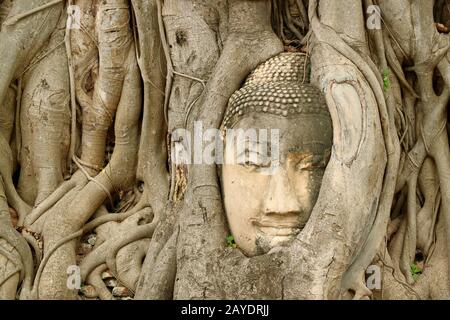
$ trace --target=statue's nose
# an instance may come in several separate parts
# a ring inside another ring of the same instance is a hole
[[[289,180],[288,174],[285,168],[279,168],[276,173],[273,174],[270,179],[269,186],[265,199],[264,204],[264,212],[267,214],[271,213],[284,214],[290,213],[291,214],[295,212],[300,214],[301,207],[297,199],[294,186]]]

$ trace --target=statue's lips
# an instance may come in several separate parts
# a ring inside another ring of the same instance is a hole
[[[300,228],[296,227],[297,228],[291,227],[275,227],[259,226],[258,229],[263,233],[270,236],[285,237],[289,237],[297,235],[301,230]]]
[[[298,217],[300,216],[297,214],[290,214],[286,215],[278,214],[277,215],[265,216],[258,220],[254,220],[253,223],[261,232],[267,235],[274,236],[292,236],[298,234],[301,230],[301,226]]]

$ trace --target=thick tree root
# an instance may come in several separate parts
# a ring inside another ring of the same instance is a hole
[[[64,37],[66,15],[62,15],[59,24],[51,36],[47,45],[32,61],[23,79],[24,87],[21,99],[21,119],[28,119],[22,126],[22,130],[29,130],[27,142],[27,150],[31,164],[33,175],[28,181],[36,186],[36,197],[31,204],[38,204],[50,195],[63,181],[63,177],[66,171],[66,160],[69,148],[70,122],[69,95],[69,84],[66,53],[62,45]],[[25,129],[24,125],[30,126]],[[19,147],[19,152],[23,151]]]
[[[123,247],[132,242],[145,238],[150,238],[156,225],[157,225],[156,220],[148,225],[136,226],[140,219],[147,219],[151,217],[146,217],[147,213],[144,211],[136,213],[136,215],[130,218],[130,221],[125,220],[117,231],[120,235],[115,236],[101,244],[85,257],[80,267],[82,280],[86,279],[90,272],[103,263],[108,262],[107,257],[111,254],[112,256],[109,261],[110,263],[109,269],[113,274],[117,275],[115,260],[118,251]],[[138,218],[138,220],[134,223],[132,222]]]
[[[159,221],[157,219],[150,224],[137,227],[133,230],[131,230],[123,237],[121,237],[109,245],[109,248],[105,260],[108,267],[114,274],[118,274],[116,264],[116,257],[119,250],[131,243],[139,240],[152,237],[154,231],[156,226]]]
[[[4,139],[3,135],[0,135],[0,148],[1,152],[0,157],[0,174],[2,178],[2,182],[8,203],[15,209],[19,216],[19,225],[23,225],[22,224],[26,216],[30,211],[31,209],[20,197],[17,192],[12,180],[12,175],[13,163],[12,152],[8,142]]]
[[[107,270],[107,268],[106,264],[102,264],[96,268],[95,269],[89,276],[86,283],[90,284],[95,287],[96,291],[98,295],[101,300],[114,300],[113,296],[106,286],[101,276],[102,273]]]
[[[124,82],[124,86],[117,113],[115,127],[116,142],[114,151],[110,162],[95,179],[88,177],[89,182],[66,204],[63,199],[57,203],[58,208],[53,214],[51,221],[45,225],[43,232],[45,246],[52,247],[58,243],[61,238],[76,231],[81,229],[88,220],[102,204],[111,192],[118,190],[126,190],[131,187],[134,182],[137,158],[140,106],[140,82],[136,63],[131,64]],[[47,273],[44,269],[43,274],[53,279],[57,277],[59,281],[48,282],[48,280],[40,285],[50,285],[49,289],[39,290],[46,293],[57,292],[58,297],[66,297],[70,295],[64,280],[65,270],[69,265],[74,264],[74,241],[59,248],[49,260],[47,269],[52,271],[55,267],[58,271]],[[71,208],[67,211],[58,213],[64,207]],[[55,290],[55,284],[59,287],[61,291]]]
[[[9,25],[3,25],[0,34],[0,42],[2,45],[0,48],[0,70],[3,70],[0,74],[0,105],[4,98],[7,90],[13,80],[26,69],[32,58],[42,47],[49,38],[51,34],[54,30],[62,14],[63,4],[59,3],[47,8],[44,10],[40,10],[20,21]],[[37,8],[48,3],[48,0],[37,0],[35,1],[23,0],[14,1],[9,13],[9,17],[13,17],[24,12]]]
[[[15,262],[16,266],[19,268],[22,275],[20,280],[23,280],[21,296],[26,297],[30,292],[34,275],[34,269],[32,253],[26,241],[12,226],[9,220],[9,211],[6,202],[6,197],[3,188],[3,180],[0,175],[0,237],[16,250],[20,257],[20,266],[18,261]],[[14,258],[12,261],[14,263]]]
[[[142,299],[163,300],[172,299],[173,297],[177,265],[176,251],[177,249],[177,243],[179,232],[178,227],[176,229],[165,244],[157,256],[154,264],[144,291],[145,295],[140,294],[137,292],[134,299]]]
[[[149,247],[150,239],[144,239],[132,243],[124,247],[118,252],[116,260],[117,271],[117,275],[119,282],[129,289],[134,293],[136,292],[137,283],[140,275],[142,271],[142,262],[145,257]]]
[[[45,213],[51,208],[67,194],[72,190],[78,186],[79,187],[85,185],[87,182],[87,180],[80,170],[69,180],[64,182],[48,197],[32,210],[25,220],[25,226],[29,227],[34,223]]]

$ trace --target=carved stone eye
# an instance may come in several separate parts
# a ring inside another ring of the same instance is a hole
[[[326,167],[326,164],[324,160],[323,156],[317,155],[309,155],[300,160],[296,166],[296,170],[300,171],[304,171],[304,170],[308,171],[312,171],[318,169],[322,169]]]
[[[264,168],[270,166],[270,161],[269,157],[260,153],[255,151],[248,150],[245,152],[245,156],[242,154],[238,156],[237,163],[242,166],[247,168],[252,169]]]

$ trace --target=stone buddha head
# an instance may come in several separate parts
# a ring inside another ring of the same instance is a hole
[[[308,220],[319,194],[322,178],[331,153],[332,141],[332,123],[324,97],[317,88],[308,83],[302,83],[306,72],[304,55],[299,53],[284,53],[267,61],[253,71],[242,88],[232,95],[222,125],[225,144],[225,161],[221,168],[221,180],[225,209],[230,229],[238,247],[248,256],[263,254],[275,247],[288,244],[303,228]],[[244,134],[241,138],[236,134],[229,138],[230,132],[253,132],[265,134]],[[235,144],[232,149],[230,143]]]

